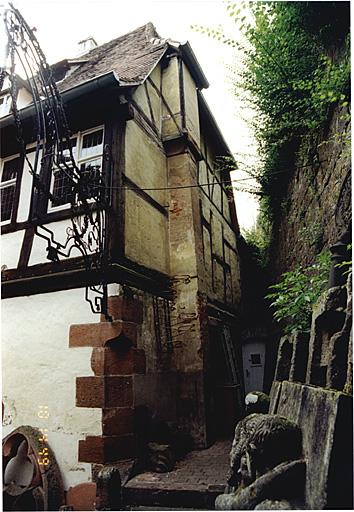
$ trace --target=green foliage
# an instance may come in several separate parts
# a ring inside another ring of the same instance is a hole
[[[308,226],[304,226],[299,229],[299,240],[311,246],[314,246],[318,248],[322,247],[324,234],[323,231],[323,225],[319,222],[311,222]]]
[[[352,259],[345,261],[337,265],[338,267],[343,269],[344,270],[343,275],[344,275],[348,276],[352,271]],[[350,244],[347,246],[347,250],[350,251],[351,254],[352,250],[352,244]]]
[[[323,3],[317,3],[317,11],[309,8],[309,2],[251,2],[250,6],[253,17],[253,22],[240,21],[250,45],[245,58],[245,68],[236,86],[244,88],[260,115],[260,122],[256,128],[256,134],[262,154],[263,163],[259,173],[259,179],[263,193],[269,196],[268,211],[270,217],[278,213],[289,175],[295,163],[297,151],[303,138],[310,133],[318,133],[327,119],[331,106],[339,102],[346,104],[349,98],[350,66],[349,50],[342,59],[333,59],[327,54],[325,45],[321,41],[321,26],[316,34],[307,28],[314,25],[312,18],[320,16]],[[326,26],[326,42],[328,43],[331,28]],[[337,7],[331,5],[333,13]],[[327,16],[325,21],[331,23]]]
[[[349,104],[350,85],[349,22],[349,2],[325,2],[271,1],[237,2],[228,0],[227,7],[229,14],[245,36],[245,42],[241,43],[224,35],[221,29],[213,30],[199,27],[199,30],[232,47],[242,49],[243,66],[238,62],[235,81],[235,93],[239,95],[242,89],[245,97],[259,113],[254,127],[261,155],[261,163],[253,173],[260,185],[262,198],[260,204],[261,210],[271,221],[279,213],[283,197],[286,192],[288,180],[297,160],[297,153],[304,139],[312,135],[318,136],[335,104],[339,104],[345,107]],[[309,154],[309,165],[313,163]]]
[[[270,238],[270,225],[266,218],[260,213],[255,224],[252,228],[248,229],[243,229],[242,234],[247,244],[253,251],[255,255],[256,259],[261,267],[266,268],[268,261],[268,250]]]
[[[273,315],[278,322],[284,323],[284,332],[289,333],[296,331],[305,331],[309,330],[311,323],[312,308],[325,288],[328,281],[331,260],[329,252],[325,252],[318,255],[315,263],[308,267],[297,266],[294,270],[284,273],[280,282],[269,287],[273,291],[265,297],[272,300],[271,306],[275,311]]]

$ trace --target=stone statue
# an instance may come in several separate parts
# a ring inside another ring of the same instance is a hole
[[[303,500],[305,477],[305,463],[302,459],[302,438],[301,431],[297,425],[283,417],[277,415],[263,414],[251,414],[238,423],[235,430],[235,435],[230,456],[231,474],[228,482],[230,486],[230,493],[221,495],[216,499],[215,508],[219,510],[229,510],[236,509],[240,510],[267,509],[299,509]]]
[[[247,416],[252,413],[268,413],[270,405],[270,396],[260,391],[252,391],[247,394],[245,398],[246,414]]]

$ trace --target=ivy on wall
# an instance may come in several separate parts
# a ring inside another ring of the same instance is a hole
[[[226,9],[245,37],[244,43],[226,36],[221,29],[195,28],[228,45],[240,49],[240,60],[236,65],[235,93],[240,95],[240,89],[258,114],[254,127],[260,151],[260,163],[256,169],[248,169],[260,184],[261,212],[267,222],[272,221],[279,214],[289,178],[297,160],[300,147],[305,140],[308,145],[317,139],[334,106],[339,104],[345,106],[349,105],[350,83],[349,27],[349,2],[325,2],[271,1],[237,2],[229,0]]]
[[[345,105],[349,103],[350,85],[350,64],[348,35],[349,11],[349,3],[343,2],[250,2],[251,21],[241,20],[241,25],[249,43],[245,53],[245,65],[238,84],[244,89],[260,116],[255,127],[256,134],[261,152],[262,163],[258,171],[258,179],[264,196],[261,200],[261,208],[264,214],[272,219],[278,214],[289,176],[295,164],[297,154],[302,142],[317,136],[325,124],[334,105],[338,104]],[[231,15],[238,21],[242,9],[238,4],[229,3],[228,7]]]
[[[319,167],[318,156],[318,147],[325,142],[325,129],[335,108],[339,106],[344,116],[350,116],[350,79],[349,2],[266,1],[240,2],[229,0],[225,3],[230,16],[244,36],[242,40],[226,36],[222,29],[210,29],[197,26],[198,30],[238,50],[238,59],[234,67],[235,79],[235,94],[242,96],[258,114],[253,125],[258,145],[260,157],[257,167],[246,170],[258,181],[260,200],[260,214],[256,225],[244,234],[247,242],[257,250],[260,262],[266,267],[268,260],[268,246],[275,220],[287,215],[288,209],[287,186],[296,166],[303,166],[308,187],[316,188],[314,175]],[[282,275],[280,282],[272,287],[268,298],[272,300],[275,319],[284,325],[286,332],[308,329],[313,305],[328,281],[329,257],[326,253],[318,256],[315,262],[308,267],[298,266],[293,270]],[[298,236],[317,251],[322,249],[323,225],[314,222],[299,229]],[[350,142],[343,140],[343,134],[336,134],[338,140],[350,147]]]

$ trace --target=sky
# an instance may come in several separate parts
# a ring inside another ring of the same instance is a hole
[[[199,25],[216,29],[220,24],[234,39],[242,37],[235,24],[227,14],[226,3],[222,0],[74,0],[13,0],[14,6],[19,9],[30,27],[36,27],[36,36],[50,64],[65,58],[74,57],[78,54],[78,42],[90,36],[94,37],[99,45],[152,21],[161,37],[168,38],[183,42],[188,40],[210,84],[209,89],[202,91],[228,144],[236,159],[244,159],[243,155],[255,153],[255,145],[248,121],[256,115],[236,97],[233,90],[231,66],[237,66],[240,56],[235,54],[231,48],[191,29],[191,25]],[[236,208],[240,226],[248,230],[254,223],[257,213],[257,204],[253,196],[236,190]],[[0,46],[4,48],[4,30],[0,30]],[[233,177],[237,179],[246,177],[241,171],[236,171]],[[6,2],[1,2],[0,6],[6,6]]]

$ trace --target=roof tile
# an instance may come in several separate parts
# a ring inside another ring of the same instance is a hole
[[[152,23],[149,23],[127,34],[123,35],[96,48],[84,55],[80,56],[80,60],[87,59],[87,61],[83,63],[57,85],[61,92],[76,86],[89,80],[112,71],[116,73],[119,81],[129,84],[143,81],[162,56],[168,46],[166,41],[161,39]]]

